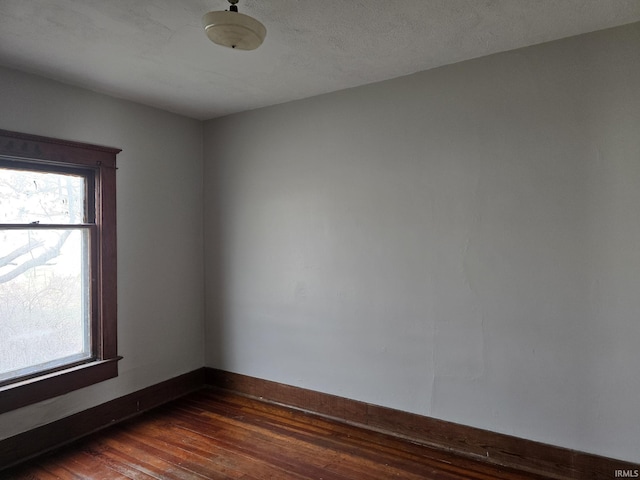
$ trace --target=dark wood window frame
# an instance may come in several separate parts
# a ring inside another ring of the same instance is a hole
[[[116,191],[116,155],[122,150],[114,148],[87,144],[15,132],[0,130],[0,159],[53,168],[59,167],[91,171],[95,179],[95,222],[96,240],[92,241],[95,270],[94,300],[96,304],[92,321],[92,329],[96,339],[93,348],[93,358],[83,363],[70,365],[29,378],[24,378],[0,387],[0,414],[57,396],[118,376],[117,333]]]

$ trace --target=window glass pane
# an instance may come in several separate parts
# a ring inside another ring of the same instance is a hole
[[[0,223],[12,224],[12,223],[73,224],[85,222],[85,180],[82,176],[0,168]]]
[[[89,231],[83,228],[70,229],[0,230],[0,381],[28,374],[32,372],[91,357],[90,324],[90,290],[88,253]]]

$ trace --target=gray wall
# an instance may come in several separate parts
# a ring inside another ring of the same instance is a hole
[[[202,206],[202,124],[197,121],[86,91],[16,71],[0,68],[0,128],[118,147],[124,150],[117,156],[118,248],[119,352],[123,357],[118,378],[28,407],[0,415],[0,438],[4,438],[201,367],[204,361],[203,329]]]
[[[207,365],[531,439],[637,462],[640,442],[640,316],[640,23],[471,61],[381,83],[218,119],[205,123],[205,240]]]

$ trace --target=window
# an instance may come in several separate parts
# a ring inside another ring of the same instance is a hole
[[[0,413],[24,406],[117,376],[116,281],[115,156],[121,150],[0,130]]]

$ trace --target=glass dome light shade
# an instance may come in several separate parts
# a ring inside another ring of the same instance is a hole
[[[266,35],[266,29],[262,23],[247,15],[241,13],[230,11],[213,11],[204,15],[202,19],[203,26],[208,37],[214,43],[231,48],[243,50],[253,50],[259,47],[262,43]]]

